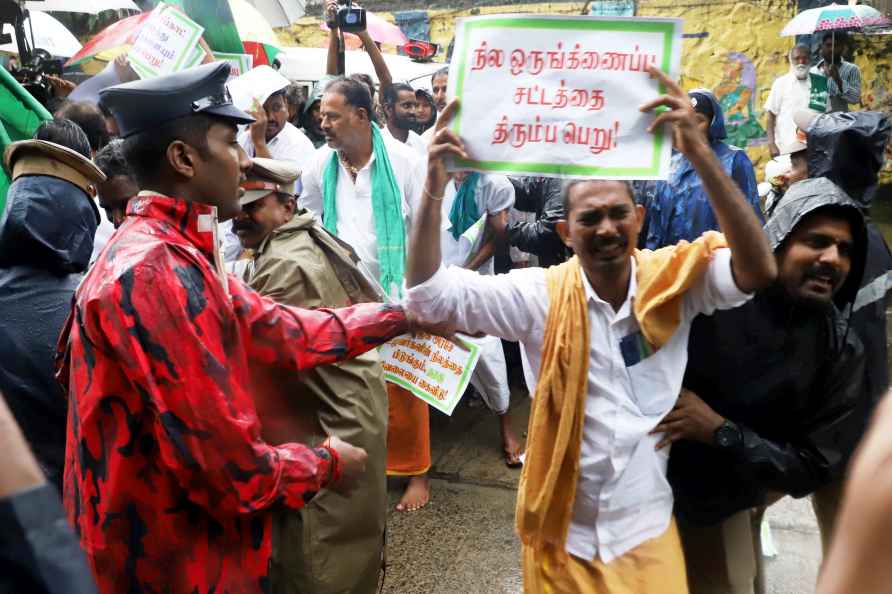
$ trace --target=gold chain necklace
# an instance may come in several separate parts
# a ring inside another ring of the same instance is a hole
[[[346,156],[340,151],[338,151],[338,157],[340,161],[345,168],[350,174],[354,181],[355,181],[358,175],[358,168],[352,165]]]

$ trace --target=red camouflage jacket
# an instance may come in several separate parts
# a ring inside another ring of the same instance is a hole
[[[68,385],[69,405],[64,497],[69,518],[76,528],[102,594],[240,594],[269,592],[267,569],[271,551],[269,507],[279,503],[296,509],[311,499],[338,470],[333,450],[290,444],[274,447],[263,442],[250,388],[249,363],[259,363],[298,370],[355,356],[406,330],[403,311],[376,303],[335,310],[302,310],[281,305],[252,291],[233,277],[228,277],[228,293],[214,265],[214,219],[212,208],[163,196],[142,194],[130,201],[127,219],[81,284],[69,322],[60,339],[59,379]]]

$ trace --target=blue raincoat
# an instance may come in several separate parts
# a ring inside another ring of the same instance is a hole
[[[647,208],[646,221],[641,236],[641,247],[655,249],[685,240],[692,241],[708,230],[719,230],[718,223],[700,179],[689,160],[681,153],[673,151],[668,180],[640,185],[639,199]],[[706,96],[712,104],[714,115],[708,133],[710,144],[726,173],[734,179],[760,220],[764,222],[761,212],[754,169],[745,151],[729,145],[721,140],[727,137],[722,109],[713,94],[708,90],[698,89],[693,92]]]

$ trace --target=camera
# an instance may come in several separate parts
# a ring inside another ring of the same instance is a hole
[[[25,28],[24,23],[27,13],[16,0],[0,0],[0,25],[10,23],[14,30],[19,52],[17,66],[9,68],[10,74],[32,95],[42,104],[46,106],[55,95],[51,83],[46,79],[46,75],[62,76],[63,60],[55,59],[46,50],[31,48],[29,44],[31,37]],[[13,40],[10,34],[0,34],[0,43],[8,43]]]
[[[366,18],[366,12],[364,8],[355,5],[349,0],[339,0],[339,5],[336,15],[337,25],[340,30],[346,33],[358,33],[366,30],[367,23]]]

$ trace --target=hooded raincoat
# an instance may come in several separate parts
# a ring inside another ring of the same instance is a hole
[[[271,576],[272,590],[278,594],[373,594],[377,589],[382,561],[387,500],[386,481],[387,392],[377,352],[372,351],[336,365],[318,367],[298,374],[270,369],[255,370],[255,397],[265,439],[274,444],[292,441],[310,444],[321,435],[335,435],[367,451],[366,471],[349,494],[325,491],[299,510],[282,509],[274,516]],[[340,307],[360,302],[382,300],[355,265],[358,259],[350,248],[319,225],[310,211],[302,211],[270,234],[258,248],[246,272],[246,282],[259,293],[285,304],[307,308]]]
[[[865,262],[866,240],[862,217],[856,203],[830,181],[819,177],[794,184],[765,229],[775,253],[801,220],[813,212],[832,207],[852,222],[854,242],[850,274],[835,296],[835,306],[824,311],[793,302],[779,285],[761,292],[741,307],[698,318],[692,326],[684,386],[701,397],[712,409],[741,427],[743,445],[735,451],[723,451],[710,445],[689,441],[674,443],[667,472],[676,500],[676,514],[688,523],[715,524],[742,510],[764,504],[769,491],[801,497],[839,478],[864,428],[860,412],[864,362],[863,346],[840,311],[855,299]]]
[[[269,592],[272,506],[302,507],[339,475],[338,461],[333,449],[289,443],[274,446],[262,440],[248,366],[259,364],[299,371],[356,356],[407,330],[401,309],[369,303],[338,310],[300,310],[280,305],[220,272],[223,267],[215,243],[216,218],[213,207],[144,192],[129,202],[127,218],[78,288],[74,309],[60,341],[60,378],[68,384],[69,404],[65,477],[65,503],[70,520],[77,530],[102,594],[145,592],[257,594]]]
[[[693,241],[708,230],[719,230],[718,222],[712,209],[705,189],[691,162],[680,152],[673,151],[668,179],[664,181],[639,183],[636,189],[636,199],[646,207],[646,218],[640,237],[641,248],[656,249],[675,244],[682,240]],[[753,166],[745,151],[727,144],[723,140],[727,135],[721,106],[711,92],[702,88],[691,92],[707,97],[711,104],[714,115],[708,131],[709,143],[724,170],[737,184],[760,220],[762,216]]]
[[[0,388],[45,474],[61,494],[64,463],[67,404],[65,394],[55,380],[53,363],[56,343],[70,309],[73,295],[88,265],[98,222],[95,208],[86,193],[76,185],[59,178],[41,175],[30,175],[17,178],[9,188],[6,212],[0,220],[0,309],[3,313],[3,322],[0,326]]]

